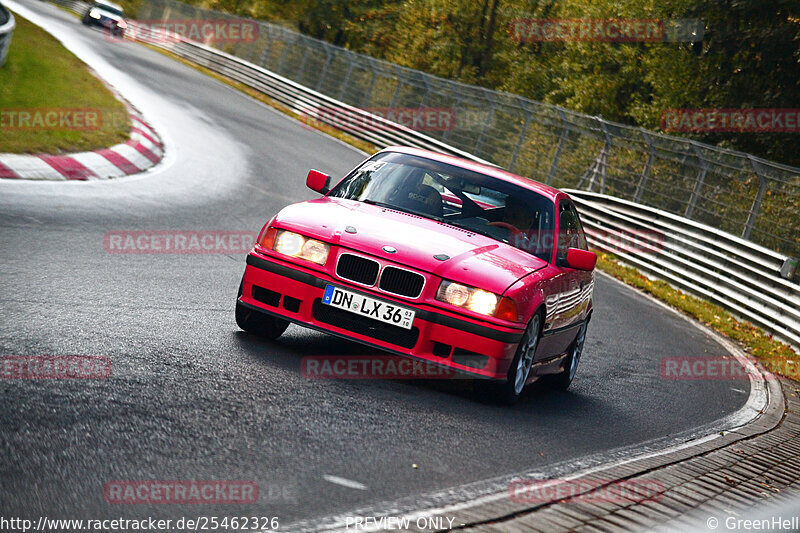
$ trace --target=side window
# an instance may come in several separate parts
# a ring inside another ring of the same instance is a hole
[[[558,261],[565,261],[568,248],[578,248],[584,250],[588,249],[586,240],[577,212],[572,204],[567,201],[562,201],[559,205],[559,230],[558,253]]]

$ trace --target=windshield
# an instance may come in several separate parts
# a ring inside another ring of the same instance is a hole
[[[102,3],[96,3],[92,6],[115,15],[122,16],[123,14],[122,9],[115,7]]]
[[[475,232],[514,246],[549,262],[553,245],[553,203],[547,198],[532,191],[478,172],[412,155],[390,152],[376,155],[348,175],[330,192],[329,196],[359,201],[411,213]]]

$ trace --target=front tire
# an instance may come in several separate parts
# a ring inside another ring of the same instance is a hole
[[[505,381],[501,382],[478,381],[479,387],[499,401],[507,405],[513,405],[519,401],[532,367],[536,349],[538,345],[541,333],[541,313],[537,312],[529,322],[511,365]]]
[[[235,315],[237,324],[240,329],[252,334],[274,340],[282,335],[289,325],[289,321],[263,313],[254,310],[242,304],[239,300],[243,293],[243,279],[240,285],[236,305]]]

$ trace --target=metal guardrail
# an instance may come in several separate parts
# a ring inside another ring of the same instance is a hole
[[[612,253],[624,262],[650,275],[666,281],[672,285],[712,302],[765,329],[800,349],[800,285],[782,278],[780,272],[785,258],[778,253],[705,225],[653,208],[610,196],[578,190],[567,190],[577,205],[591,245],[595,248]]]
[[[713,227],[675,214],[627,200],[593,192],[567,189],[575,200],[592,244],[596,248],[613,253],[625,262],[686,291],[713,302],[762,327],[800,349],[800,286],[781,277],[780,270],[786,259],[784,255]],[[199,43],[181,40],[173,42],[160,42],[159,46],[180,57],[260,91],[305,117],[347,130],[353,136],[380,146],[405,145],[434,150],[485,163],[478,157],[425,134],[399,125],[342,102],[243,59]],[[86,9],[86,4],[76,0],[57,0],[62,4],[74,5],[79,13]],[[129,34],[136,35],[135,22],[130,23]],[[372,125],[366,128],[353,128],[353,123]]]
[[[90,3],[79,0],[48,0],[54,4],[59,5],[78,14],[82,16],[86,13],[90,5]]]
[[[0,67],[2,67],[5,63],[10,46],[14,28],[15,28],[15,20],[12,14],[0,2]]]

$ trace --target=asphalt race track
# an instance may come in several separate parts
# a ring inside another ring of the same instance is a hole
[[[469,382],[307,380],[300,373],[300,360],[307,355],[366,354],[370,349],[292,325],[278,342],[261,341],[238,330],[234,321],[234,302],[245,259],[243,254],[110,254],[104,248],[104,234],[118,230],[256,230],[285,204],[314,197],[303,182],[310,167],[341,177],[363,158],[363,154],[278,113],[195,70],[137,44],[112,42],[53,5],[27,0],[21,4],[39,15],[51,31],[67,36],[70,47],[92,56],[97,71],[137,104],[167,140],[168,161],[144,176],[92,183],[39,183],[4,180],[0,185],[0,355],[98,355],[111,357],[114,370],[107,380],[0,380],[0,508],[4,516],[83,518],[206,515],[278,516],[283,524],[370,508],[380,509],[399,499],[410,509],[434,494],[455,499],[500,486],[505,476],[524,471],[549,476],[684,440],[692,433],[708,433],[744,406],[750,392],[748,381],[675,381],[661,378],[658,365],[663,357],[726,354],[722,346],[685,320],[605,276],[598,276],[595,311],[578,375],[569,393],[556,393],[535,388],[513,409],[487,403],[472,395]],[[259,485],[259,501],[251,505],[113,505],[104,501],[103,486],[111,480],[253,480]],[[358,482],[346,487],[330,476]]]

